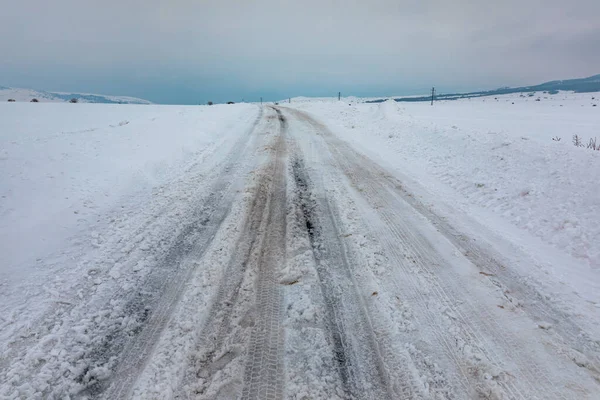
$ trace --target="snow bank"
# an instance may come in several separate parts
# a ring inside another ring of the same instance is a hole
[[[398,120],[398,116],[403,113],[404,109],[400,104],[392,99],[389,99],[379,104],[377,108],[377,112],[376,116],[380,119],[386,119],[392,121]]]

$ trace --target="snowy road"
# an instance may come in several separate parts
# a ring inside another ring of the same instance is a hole
[[[208,166],[193,166],[144,212],[144,217],[103,241],[97,253],[119,267],[90,271],[91,278],[82,280],[74,294],[68,294],[29,327],[29,334],[14,338],[4,348],[0,368],[0,394],[3,398],[202,399],[474,399],[597,399],[600,392],[600,345],[572,316],[563,312],[512,269],[501,252],[479,246],[477,239],[451,225],[446,218],[437,215],[389,171],[356,150],[307,113],[286,107],[263,107],[246,131],[226,142]]]

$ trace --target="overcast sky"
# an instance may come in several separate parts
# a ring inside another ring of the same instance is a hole
[[[294,96],[334,96],[339,91],[347,95],[391,95],[425,93],[432,85],[442,92],[540,83],[547,80],[583,77],[600,73],[600,0],[364,0],[238,0],[0,0],[0,85],[56,91],[74,91],[142,97],[158,103],[198,104],[208,101],[256,101],[260,96],[270,100]]]

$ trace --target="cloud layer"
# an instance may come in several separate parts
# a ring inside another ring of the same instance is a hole
[[[330,95],[338,91],[360,95],[415,93],[434,85],[443,90],[453,90],[536,83],[551,79],[588,76],[600,72],[600,2],[596,0],[506,0],[495,4],[472,0],[396,0],[345,1],[333,0],[274,1],[136,0],[55,0],[51,2],[25,0],[4,3],[0,17],[1,84],[27,86],[50,90],[108,91],[117,94],[143,96],[159,102],[189,103],[258,97],[273,98],[300,95]]]

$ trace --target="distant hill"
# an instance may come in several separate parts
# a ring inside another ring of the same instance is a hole
[[[600,74],[586,78],[552,81],[533,86],[529,86],[512,88],[506,87],[493,90],[464,93],[440,94],[435,96],[435,100],[454,100],[464,98],[468,98],[518,93],[545,91],[551,94],[557,93],[559,91],[572,91],[577,93],[600,92]],[[395,98],[394,100],[400,102],[413,102],[430,101],[432,96],[427,96]],[[387,100],[386,98],[368,101],[370,103],[379,103]]]
[[[94,103],[117,104],[153,104],[146,100],[132,97],[120,96],[111,96],[94,94],[76,93],[51,92],[39,91],[31,89],[16,88],[12,88],[0,86],[0,102],[5,102],[12,98],[18,102],[29,102],[34,98],[41,102],[67,102],[74,97],[81,103]]]

